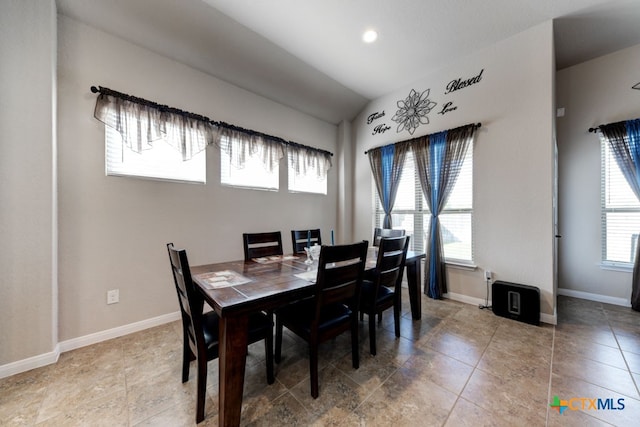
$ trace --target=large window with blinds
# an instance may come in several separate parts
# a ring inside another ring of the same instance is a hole
[[[469,145],[462,169],[450,196],[440,216],[443,242],[446,261],[450,263],[473,264],[473,146]],[[410,151],[406,157],[399,187],[392,213],[392,224],[394,229],[404,229],[407,235],[411,236],[411,246],[414,251],[425,251],[428,238],[428,231],[431,214],[422,191],[413,155]],[[373,206],[375,227],[381,227],[384,219],[384,211],[374,184],[372,190],[374,197]]]
[[[601,144],[602,161],[601,170],[601,204],[602,236],[602,260],[605,265],[632,267],[634,260],[635,250],[640,232],[640,203],[624,177],[607,143],[603,140]]]

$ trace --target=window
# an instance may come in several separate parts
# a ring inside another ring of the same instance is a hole
[[[139,154],[123,144],[121,134],[113,128],[105,125],[106,157],[106,174],[112,176],[129,176],[156,179],[200,183],[206,183],[206,152],[203,150],[188,160],[183,161],[181,153],[164,140],[160,139],[155,141],[152,145],[147,145]],[[137,121],[131,121],[132,126],[137,126]],[[130,130],[134,135],[137,130]]]
[[[301,192],[327,195],[327,168],[326,161],[314,159],[307,160],[306,158],[301,159],[295,159],[299,154],[293,149],[288,149],[288,190],[291,192]],[[296,160],[300,165],[296,169]]]
[[[620,264],[626,266],[632,266],[635,254],[635,248],[638,243],[638,233],[640,233],[640,203],[624,177],[614,157],[610,151],[608,142],[601,141],[602,160],[601,171],[601,194],[602,246],[602,262],[609,264]]]
[[[236,154],[246,147],[242,147],[242,143],[235,139],[222,138],[221,143],[221,148],[220,152],[221,162],[221,184],[254,189],[258,189],[276,191],[279,189],[279,164],[274,160],[271,172],[264,159],[265,154],[262,148],[252,153],[246,153],[242,158],[242,164],[234,160],[234,152]]]
[[[308,170],[307,173],[303,173],[297,174],[291,162],[288,162],[288,188],[290,192],[303,192],[327,195],[327,179],[325,174],[324,179],[319,178],[315,170]]]
[[[440,217],[445,256],[447,262],[469,263],[473,261],[472,215],[473,211],[472,206],[473,146],[469,145],[461,172]],[[409,152],[406,157],[402,175],[392,214],[392,220],[393,228],[405,229],[407,235],[411,236],[411,245],[413,250],[424,251],[426,247],[428,228],[431,215],[422,191],[418,174],[416,170],[413,153]],[[372,189],[374,196],[374,221],[375,227],[381,227],[384,219],[384,212],[374,183]]]

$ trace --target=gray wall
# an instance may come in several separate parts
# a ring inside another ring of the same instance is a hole
[[[565,108],[565,116],[557,119],[559,162],[559,226],[561,235],[559,251],[559,293],[623,305],[629,305],[632,273],[628,271],[614,271],[601,268],[600,144],[597,134],[587,132],[589,128],[601,124],[640,117],[640,90],[634,90],[630,88],[640,81],[640,45],[639,45],[562,70],[557,73],[557,106]]]
[[[0,256],[0,365],[36,356],[49,363],[55,360],[54,349],[57,343],[57,281],[56,260],[57,256],[56,197],[56,114],[55,110],[56,84],[55,78],[56,58],[56,8],[53,0],[9,0],[0,3],[0,131],[2,138],[0,145],[0,235],[2,239]]]
[[[100,85],[244,127],[334,152],[337,148],[337,127],[280,105],[68,18],[59,16],[59,147],[60,261],[59,265],[60,307],[60,340],[65,341],[176,312],[178,307],[169,269],[165,244],[169,242],[187,248],[191,265],[243,258],[242,232],[282,230],[286,247],[290,247],[291,228],[320,227],[327,238],[337,222],[337,168],[330,169],[327,195],[292,194],[287,191],[286,161],[281,161],[280,192],[255,191],[220,186],[219,148],[211,147],[207,150],[207,185],[201,185],[104,176],[104,125],[92,117],[96,96],[89,91],[91,85]],[[106,305],[106,291],[120,289],[120,304]]]
[[[430,99],[439,103],[429,115],[429,124],[418,127],[413,137],[436,132],[470,123],[482,122],[482,127],[478,130],[474,148],[474,261],[478,268],[471,270],[448,265],[449,297],[472,303],[484,302],[486,290],[483,270],[492,270],[495,279],[532,285],[540,288],[542,321],[555,323],[553,192],[554,165],[553,158],[554,64],[552,23],[549,21],[444,67],[439,72],[426,76],[413,84],[371,102],[353,122],[356,143],[355,168],[357,186],[354,229],[358,238],[369,238],[372,227],[371,176],[368,158],[362,153],[369,148],[412,138],[407,132],[397,133],[395,123],[391,119],[397,109],[396,102],[406,97],[412,88],[419,92],[431,88]],[[447,84],[453,79],[475,77],[484,68],[482,81],[448,95],[444,93]],[[373,126],[366,123],[368,114],[385,110],[385,119],[374,123],[386,122],[392,129],[382,134],[372,135]],[[443,115],[438,113],[449,100],[458,109]]]

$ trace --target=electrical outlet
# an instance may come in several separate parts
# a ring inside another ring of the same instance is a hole
[[[107,291],[107,304],[114,304],[119,302],[119,289],[113,289],[115,290],[111,290]]]
[[[492,272],[489,270],[485,270],[484,275],[485,273],[485,279],[487,280],[491,280],[492,278]]]

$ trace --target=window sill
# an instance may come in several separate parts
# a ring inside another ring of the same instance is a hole
[[[220,182],[221,186],[229,188],[245,190],[263,191],[274,192],[279,192],[279,188],[271,188],[263,187],[251,186],[247,186],[235,184],[226,183]]]
[[[447,267],[449,267],[466,270],[473,271],[477,269],[477,265],[474,264],[470,262],[458,261],[446,261],[445,259],[445,263]]]
[[[626,272],[633,272],[633,264],[627,263],[604,262],[600,262],[600,268],[603,270],[615,271]]]

